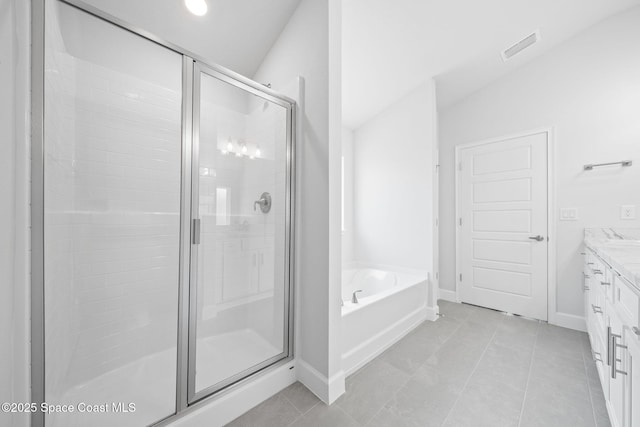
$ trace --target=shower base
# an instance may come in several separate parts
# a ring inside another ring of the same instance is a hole
[[[102,375],[88,382],[71,389],[60,398],[49,398],[46,403],[53,405],[72,405],[77,409],[72,413],[52,413],[46,416],[46,426],[75,427],[93,426],[98,427],[110,427],[116,425],[121,427],[149,425],[175,413],[175,375],[166,375],[167,369],[176,370],[176,349],[170,349],[146,357]],[[196,371],[196,391],[206,388],[279,354],[283,351],[275,347],[251,328],[213,336],[198,340]],[[79,404],[107,406],[109,412],[78,412],[77,408]],[[135,404],[135,411],[115,413],[113,405],[119,403],[127,409],[130,402]]]

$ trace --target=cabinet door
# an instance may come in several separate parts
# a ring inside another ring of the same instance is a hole
[[[604,336],[598,333],[594,334],[592,344],[593,357],[596,362],[596,365],[605,399],[609,400],[609,391],[610,369],[609,365],[607,363],[608,348],[606,338],[606,331]]]
[[[256,251],[240,251],[233,253],[224,253],[223,282],[223,301],[226,302],[240,298],[251,296],[257,292],[257,255]]]
[[[271,290],[274,288],[274,280],[275,276],[274,263],[274,252],[272,248],[265,248],[259,252],[258,257],[258,262],[260,274],[259,275],[259,287],[260,291]]]
[[[609,397],[611,422],[613,426],[623,426],[624,418],[626,375],[618,371],[626,372],[625,367],[626,356],[627,350],[621,347],[623,344],[623,327],[620,321],[616,315],[609,316],[610,334],[608,341],[610,367],[609,376]]]
[[[626,394],[627,398],[627,412],[626,410],[627,420],[626,425],[630,427],[640,427],[640,342],[638,336],[629,329],[625,330],[626,336],[626,343],[628,347],[626,364],[627,374]]]

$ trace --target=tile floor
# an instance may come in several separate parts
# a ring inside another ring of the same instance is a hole
[[[330,407],[321,402],[299,382],[294,384],[233,421],[229,426],[296,426],[393,426],[475,426],[609,426],[603,395],[586,334],[473,306],[440,301],[441,318],[435,322],[425,322],[389,349],[346,380],[346,392]]]

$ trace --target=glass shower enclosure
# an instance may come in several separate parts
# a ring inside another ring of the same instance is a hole
[[[32,205],[32,396],[37,405],[72,405],[75,412],[32,413],[33,426],[135,426],[156,424],[266,368],[292,358],[292,290],[294,101],[231,71],[208,64],[185,51],[78,2],[57,0],[34,1]]]

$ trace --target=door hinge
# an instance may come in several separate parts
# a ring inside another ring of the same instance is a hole
[[[461,216],[459,219],[459,224],[461,227],[463,222]]]
[[[461,283],[462,279],[462,275],[460,272],[459,276],[459,280]]]
[[[461,171],[462,171],[462,162],[459,162],[458,165],[458,170]]]
[[[193,219],[192,222],[192,243],[195,244],[200,244],[200,236],[201,220],[199,219]]]
[[[436,275],[436,280],[439,280],[439,272],[436,272],[435,277]]]

